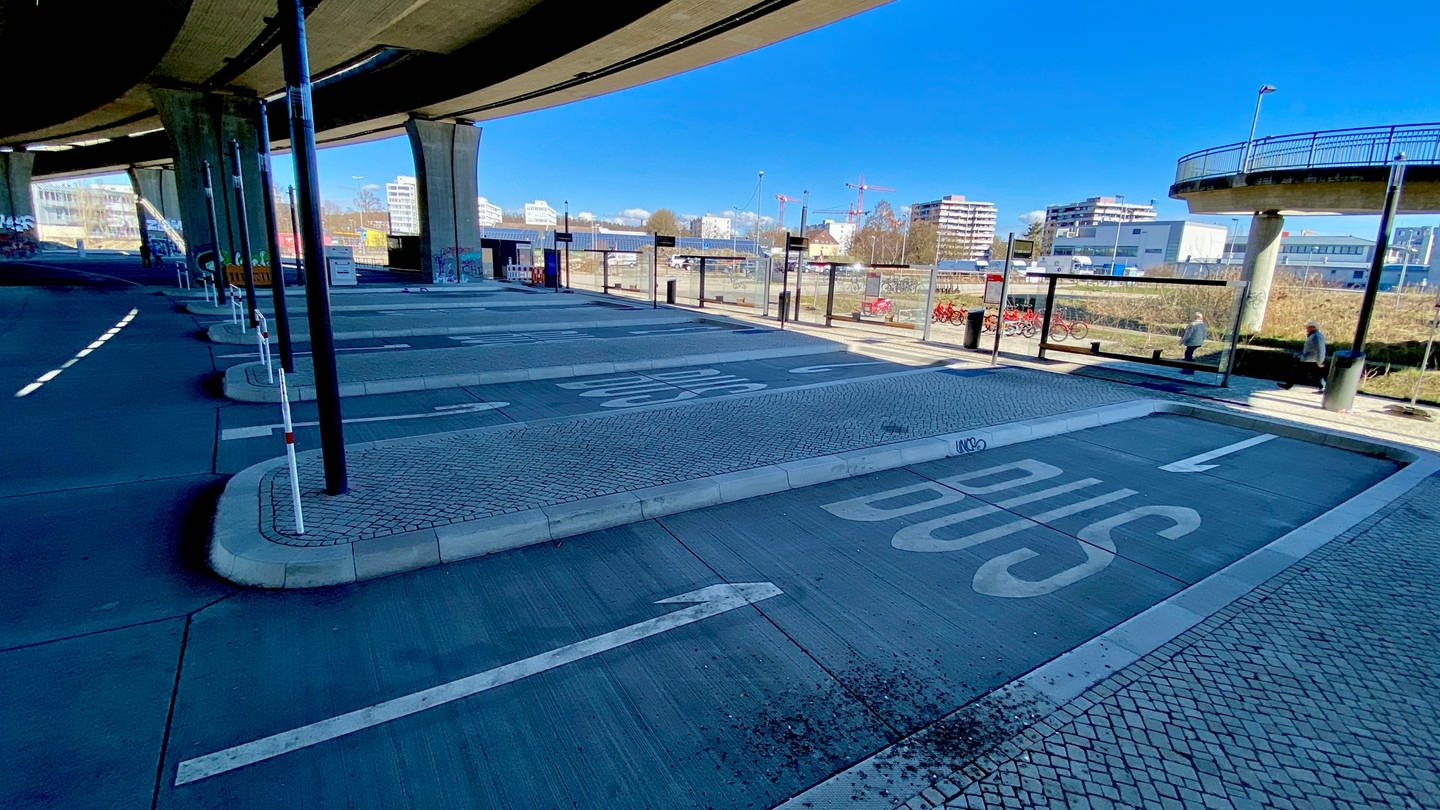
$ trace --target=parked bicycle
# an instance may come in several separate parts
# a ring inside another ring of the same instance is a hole
[[[1037,334],[1038,326],[1033,319],[1028,317],[1017,308],[1009,307],[1004,310],[1004,317],[1003,336],[1013,336],[1017,335],[1028,338]],[[987,314],[982,323],[982,330],[987,333],[994,333],[997,327],[998,319],[995,314]]]
[[[959,325],[963,324],[965,313],[964,309],[957,310],[951,300],[947,300],[936,305],[932,313],[932,321],[940,323],[949,323]]]

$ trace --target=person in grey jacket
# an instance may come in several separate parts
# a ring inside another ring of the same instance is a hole
[[[1311,385],[1316,385],[1318,391],[1323,392],[1325,388],[1324,372],[1327,355],[1326,342],[1317,322],[1311,321],[1305,325],[1306,339],[1301,351],[1296,359],[1290,380],[1280,383],[1279,388],[1290,389],[1296,381]]]
[[[1184,349],[1184,361],[1193,362],[1195,351],[1205,343],[1208,329],[1202,312],[1195,312],[1191,323],[1187,327],[1182,335],[1180,342]],[[1180,373],[1187,375],[1194,375],[1194,370],[1190,368],[1183,368]]]

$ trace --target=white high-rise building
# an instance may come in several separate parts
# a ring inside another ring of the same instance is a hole
[[[558,223],[558,212],[547,204],[546,200],[538,200],[524,205],[524,220],[527,225],[536,225],[548,227],[555,227]]]
[[[394,182],[386,184],[386,197],[390,220],[390,233],[396,235],[418,235],[420,231],[417,179],[412,176],[397,176]]]
[[[1056,257],[1087,257],[1091,266],[1106,274],[1121,274],[1136,267],[1142,271],[1164,264],[1175,265],[1220,265],[1226,254],[1227,228],[1221,225],[1176,220],[1129,223],[1114,223],[1070,228],[1056,235],[1050,255]],[[1043,257],[1041,266],[1049,266]]]
[[[987,258],[995,235],[996,209],[992,202],[969,201],[962,195],[948,195],[939,200],[913,204],[911,217],[918,222],[935,222],[937,226],[937,244],[940,259],[970,260]]]
[[[477,217],[479,226],[486,227],[499,224],[503,219],[501,207],[491,202],[485,197],[477,197]]]
[[[1080,228],[1112,223],[1151,222],[1156,220],[1156,211],[1152,204],[1123,203],[1123,198],[1098,196],[1077,202],[1046,206],[1044,226],[1045,233],[1052,237],[1065,233],[1075,233]]]
[[[731,218],[706,214],[692,221],[691,230],[693,236],[710,239],[731,239],[733,232],[733,224]]]

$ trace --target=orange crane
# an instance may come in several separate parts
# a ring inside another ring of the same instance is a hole
[[[871,185],[866,184],[863,172],[859,178],[859,184],[846,182],[846,186],[857,190],[857,200],[846,221],[854,221],[866,213],[863,204],[863,199],[865,191],[893,192],[896,189]]]
[[[783,194],[776,194],[775,197],[779,202],[779,213],[778,211],[779,228],[784,231],[784,207],[787,202],[801,202],[800,199],[787,196]]]

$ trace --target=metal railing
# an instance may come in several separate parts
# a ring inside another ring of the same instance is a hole
[[[1324,131],[1259,138],[1250,143],[1240,142],[1192,153],[1179,159],[1175,180],[1177,184],[1205,178],[1260,171],[1352,166],[1385,166],[1400,152],[1406,153],[1407,165],[1440,165],[1440,123],[1430,123]]]

